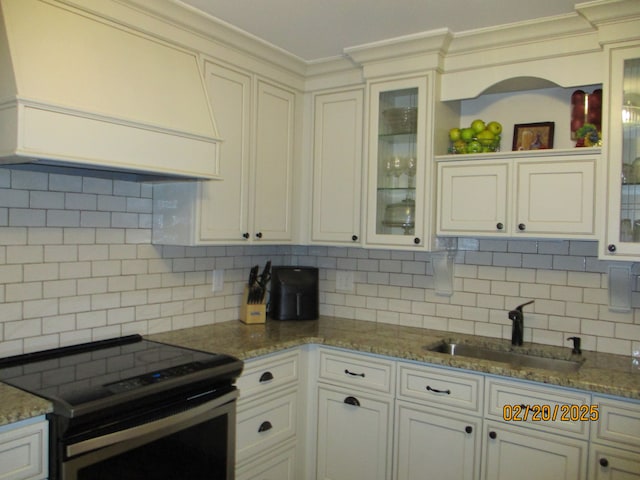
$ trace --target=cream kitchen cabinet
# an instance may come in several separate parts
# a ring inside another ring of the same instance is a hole
[[[295,442],[288,442],[284,447],[275,452],[271,452],[263,457],[256,458],[248,467],[238,469],[236,476],[236,480],[295,480],[298,478],[295,473],[296,455],[296,447]]]
[[[445,479],[474,480],[479,477],[482,427],[482,419],[399,401],[396,405],[396,416],[395,421],[397,432],[396,457],[396,480],[423,480],[427,472],[430,478]]]
[[[223,139],[220,162],[221,181],[168,183],[154,184],[153,243],[185,245],[231,244],[248,242],[285,243],[293,240],[293,174],[296,103],[296,93],[292,90],[263,79],[249,72],[208,61],[205,65],[205,77],[212,107],[215,112],[218,129]]]
[[[391,478],[393,417],[394,362],[380,358],[321,348],[319,352],[319,371],[317,391],[318,412],[317,417],[317,444],[316,448],[317,462],[317,480],[386,480]]]
[[[454,159],[450,156],[438,158],[437,170],[438,182],[437,234],[444,236],[491,236],[596,239],[598,217],[596,203],[599,150],[548,152],[533,154],[482,154],[482,158]]]
[[[362,243],[361,225],[362,165],[363,133],[363,88],[316,94],[314,98],[313,180],[313,190],[311,243],[334,245],[358,245]]]
[[[425,248],[430,246],[430,213],[433,207],[430,196],[433,186],[432,157],[429,150],[433,117],[430,107],[433,103],[433,79],[430,74],[389,80],[373,81],[368,85],[368,149],[366,166],[367,170],[367,222],[365,244],[370,247],[400,247]]]
[[[48,475],[48,423],[42,416],[37,418],[0,426],[0,478],[4,480],[37,480],[46,479]]]
[[[574,480],[586,477],[586,470],[588,450],[588,442],[511,425],[490,421],[486,421],[484,425],[483,459],[484,465],[482,475],[482,480],[491,480],[501,478],[515,478],[525,480],[553,479],[558,480]]]
[[[319,385],[318,390],[317,480],[385,480],[390,478],[391,466],[391,451],[393,399],[389,397],[380,397],[376,394],[358,391],[348,388],[326,385]]]
[[[301,384],[301,371],[304,367],[304,354],[300,348],[246,361],[244,370],[237,382],[240,395],[237,407],[237,433],[236,465],[238,478],[249,480],[267,479],[271,475],[278,474],[273,478],[284,479],[292,479],[300,477],[303,466],[298,460],[303,450],[302,431],[305,414],[300,404],[304,388]]]
[[[608,101],[604,103],[605,112],[608,112],[608,130],[605,140],[608,162],[608,184],[605,238],[600,243],[600,256],[609,260],[640,261],[640,47],[636,41],[630,44],[611,45],[606,48],[608,75],[604,88],[608,95]]]
[[[509,478],[535,479],[546,478],[573,480],[586,477],[589,446],[589,435],[590,423],[594,417],[590,417],[591,397],[589,393],[535,384],[529,382],[489,377],[485,385],[485,420],[483,434],[483,458],[482,479]],[[585,407],[586,417],[580,419],[580,405]],[[542,409],[537,418],[534,414],[535,405]],[[554,419],[552,413],[557,405],[558,412]],[[568,416],[561,416],[566,411]]]
[[[419,480],[425,478],[425,472],[434,478],[468,480],[478,479],[480,474],[482,426],[483,376],[434,367],[398,362],[398,383],[395,420],[395,471],[397,480]]]
[[[589,468],[591,480],[611,480],[621,478],[630,479],[640,479],[640,403],[636,401],[625,401],[603,396],[594,395],[592,401],[593,405],[598,405],[599,419],[591,428],[591,442]]]

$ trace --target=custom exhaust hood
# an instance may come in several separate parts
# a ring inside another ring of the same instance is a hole
[[[0,164],[33,163],[175,178],[218,179],[219,139],[196,52],[177,46],[151,34],[135,30],[110,18],[106,19],[55,0],[0,0]]]

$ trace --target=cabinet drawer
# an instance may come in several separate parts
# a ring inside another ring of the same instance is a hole
[[[248,402],[244,407],[239,404],[237,415],[237,462],[242,462],[247,460],[266,449],[279,444],[291,437],[295,436],[296,426],[297,390],[290,390],[261,399],[258,405],[253,402]]]
[[[295,476],[295,457],[296,447],[294,442],[282,451],[271,452],[265,456],[257,458],[242,468],[237,469],[236,476],[237,480],[294,480]]]
[[[610,442],[614,442],[623,446],[640,447],[640,403],[629,401],[621,401],[612,399],[605,397],[593,396],[593,404],[598,405],[599,419],[593,426],[591,436],[591,441]]]
[[[484,381],[483,375],[469,374],[447,369],[409,364],[399,364],[399,398],[421,403],[436,404],[444,408],[450,408],[480,414],[482,410],[482,396]]]
[[[386,393],[392,393],[394,362],[366,355],[350,354],[331,350],[321,349],[319,364],[319,379],[343,386],[350,386],[368,389]]]
[[[0,428],[0,479],[13,480],[27,479],[31,480],[47,478],[48,466],[48,425],[46,421],[32,423],[21,426],[9,425]]]
[[[557,387],[550,387],[523,382],[487,378],[485,406],[486,416],[495,420],[502,420],[514,425],[526,425],[543,430],[575,435],[586,439],[589,434],[589,426],[592,421],[588,420],[590,413],[591,397],[588,393],[576,392]]]
[[[297,382],[299,378],[300,358],[300,350],[279,354],[269,357],[246,362],[244,371],[237,381],[237,385],[240,391],[240,402],[260,394],[270,392],[278,388]]]

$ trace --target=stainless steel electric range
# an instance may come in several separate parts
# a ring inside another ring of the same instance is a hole
[[[235,404],[238,394],[234,381],[242,372],[243,362],[231,356],[204,352],[147,340],[138,335],[88,343],[0,359],[0,381],[50,400],[55,408],[50,416],[50,480],[122,480],[135,479],[156,480],[179,479],[202,480],[233,479],[235,458]]]

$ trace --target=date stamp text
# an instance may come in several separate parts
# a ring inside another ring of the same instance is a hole
[[[516,422],[523,421],[569,421],[573,422],[584,421],[597,421],[599,417],[598,405],[589,405],[585,404],[581,405],[573,404],[552,405],[548,404],[536,405],[520,405],[516,404],[512,405],[507,404],[503,406],[503,420]]]

